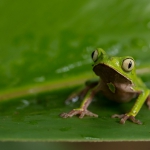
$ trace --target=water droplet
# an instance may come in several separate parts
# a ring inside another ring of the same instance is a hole
[[[83,137],[87,140],[101,140],[99,138],[91,137]]]
[[[33,80],[36,82],[44,82],[45,81],[45,77],[43,76],[39,77],[37,77]]]
[[[56,70],[56,73],[62,73],[67,72],[75,68],[88,64],[92,63],[91,59],[86,59],[88,60],[80,61],[76,62],[63,67]]]
[[[22,105],[16,108],[19,109],[23,109],[28,106],[29,106],[30,102],[29,104],[29,101],[28,101],[24,99],[20,102],[22,102]]]

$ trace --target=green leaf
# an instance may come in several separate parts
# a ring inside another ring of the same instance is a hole
[[[133,56],[136,61],[137,67],[141,69],[138,72],[145,83],[150,89],[149,75],[150,61],[149,57],[150,47],[150,17],[149,0],[142,1],[138,0],[125,1],[113,0],[108,1],[96,0],[79,0],[73,1],[69,0],[41,1],[30,0],[22,1],[17,0],[14,2],[3,0],[0,3],[0,18],[1,22],[0,27],[0,98],[0,134],[0,141],[6,141],[10,140],[15,141],[71,141],[133,141],[150,140],[150,133],[149,128],[150,124],[148,110],[145,104],[137,116],[143,123],[143,125],[137,125],[127,121],[125,125],[119,124],[119,119],[112,119],[111,115],[115,113],[126,113],[133,105],[134,101],[126,104],[119,104],[111,102],[99,94],[89,108],[93,112],[98,114],[99,118],[86,117],[82,119],[75,117],[67,119],[60,118],[59,114],[70,110],[79,106],[80,102],[74,103],[69,105],[65,105],[64,101],[70,94],[82,86],[87,79],[96,77],[92,71],[92,61],[90,57],[92,51],[97,47],[102,47],[108,54],[120,56],[128,55]]]
[[[64,100],[68,95],[79,87],[74,88],[70,88],[58,90],[29,97],[25,97],[9,101],[5,101],[1,102],[0,113],[1,111],[0,118],[1,118],[0,125],[0,140],[5,141],[9,140],[18,141],[26,141],[30,140],[45,141],[125,141],[150,140],[149,131],[150,122],[147,107],[144,105],[137,118],[143,122],[143,125],[138,125],[131,122],[128,120],[124,126],[119,123],[119,119],[112,119],[111,116],[116,113],[124,113],[132,107],[134,101],[126,104],[120,104],[112,102],[105,98],[99,94],[89,108],[93,112],[100,116],[97,118],[87,117],[80,119],[76,116],[72,118],[65,119],[58,116],[63,112],[67,112],[74,108],[78,107],[80,102],[68,105],[65,105]]]

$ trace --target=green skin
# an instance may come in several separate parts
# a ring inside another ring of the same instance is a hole
[[[86,87],[82,90],[76,94],[72,94],[67,100],[67,102],[76,98],[82,98],[83,100],[80,107],[76,109],[74,109],[68,113],[63,113],[62,112],[61,117],[66,118],[71,117],[75,115],[79,115],[79,118],[83,118],[85,115],[94,117],[98,117],[98,115],[91,112],[87,110],[87,109],[93,98],[98,92],[102,92],[108,98],[117,102],[127,102],[133,99],[133,98],[137,98],[137,99],[134,105],[131,110],[127,113],[119,115],[117,114],[113,115],[112,118],[120,118],[120,123],[124,124],[128,119],[135,123],[139,124],[143,124],[139,120],[135,119],[136,114],[137,115],[145,101],[146,101],[149,108],[150,108],[150,91],[136,74],[136,70],[134,64],[134,60],[133,58],[129,56],[123,57],[112,57],[108,56],[104,50],[100,48],[97,48],[92,54],[92,58],[94,62],[93,67],[93,72],[101,78],[99,79],[101,80],[88,83]]]

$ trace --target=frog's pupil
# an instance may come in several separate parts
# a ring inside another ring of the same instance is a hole
[[[132,62],[130,60],[128,67],[128,69],[130,69],[132,65]]]
[[[93,51],[91,55],[92,59],[94,56],[95,51]]]

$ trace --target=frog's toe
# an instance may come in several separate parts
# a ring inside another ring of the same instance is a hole
[[[77,115],[79,115],[79,118],[83,118],[85,116],[98,117],[98,115],[91,112],[87,110],[79,109],[75,109],[73,110],[68,113],[63,113],[60,115],[62,118],[66,118],[71,117]]]
[[[97,119],[98,115],[91,112],[87,110],[84,111],[82,111],[79,117],[79,118],[83,118],[86,114],[86,116],[96,117]]]
[[[127,114],[123,114],[119,115],[118,114],[114,114],[113,116],[112,114],[112,118],[117,118],[121,119],[120,122],[121,124],[125,124],[126,120],[130,120],[134,123],[138,124],[142,124],[143,123],[139,120],[135,119],[135,117],[133,116],[128,116]]]
[[[60,117],[65,118],[71,117],[80,113],[80,111],[78,110],[73,110],[68,113],[62,113],[60,116]]]
[[[121,124],[125,124],[126,120],[130,117],[125,114],[119,114],[121,115],[117,114],[115,114],[111,116],[113,117],[111,118],[117,118],[121,119],[120,122]]]
[[[136,120],[134,116],[130,116],[129,119],[133,122],[137,124],[141,124],[143,123],[139,120],[137,118]]]
[[[67,113],[63,113],[59,115],[61,116],[60,117],[64,118],[68,118],[69,117]]]
[[[115,118],[121,118],[125,115],[124,114],[118,115],[120,114],[115,114],[110,117]]]

